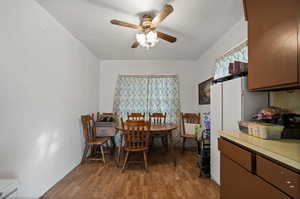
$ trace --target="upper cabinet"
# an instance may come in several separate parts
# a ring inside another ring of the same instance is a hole
[[[245,14],[248,21],[248,34],[249,56],[249,69],[248,85],[250,90],[266,90],[283,89],[300,87],[300,64],[299,41],[300,13],[299,0],[244,0]]]

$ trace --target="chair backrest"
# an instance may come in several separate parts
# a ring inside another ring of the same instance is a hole
[[[123,123],[123,131],[125,138],[125,148],[128,150],[136,150],[136,151],[140,150],[144,150],[148,149],[148,145],[150,128],[150,122],[146,122],[141,120],[140,121],[134,120],[127,120],[127,121]]]
[[[201,124],[201,118],[200,113],[181,113],[181,120],[182,130],[182,134],[185,134],[186,130],[185,132],[185,123],[196,124]]]
[[[127,119],[130,120],[145,120],[145,114],[139,113],[127,113]]]
[[[97,121],[100,120],[101,115],[100,112],[97,112],[96,117],[97,117]]]
[[[95,138],[95,122],[93,116],[94,115],[82,115],[81,118],[83,130],[83,132],[85,140],[86,143],[94,140]]]
[[[167,114],[166,113],[162,114],[164,113],[154,113],[150,114],[149,112],[149,120],[151,124],[162,124],[166,123],[166,118]]]

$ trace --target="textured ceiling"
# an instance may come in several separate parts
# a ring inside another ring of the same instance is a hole
[[[42,6],[97,56],[101,59],[198,59],[201,54],[208,48],[226,31],[239,20],[243,17],[243,11],[242,0],[35,0]],[[173,44],[160,40],[159,44],[148,52],[143,48],[131,49],[130,46],[134,42],[136,30],[120,27],[110,24],[110,19],[117,19],[137,24],[139,24],[139,16],[150,11],[157,12],[167,3],[171,4],[174,8],[174,12],[160,24],[158,30],[177,37],[177,42]]]

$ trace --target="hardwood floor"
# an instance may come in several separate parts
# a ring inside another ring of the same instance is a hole
[[[184,154],[178,153],[178,162],[177,167],[174,167],[172,159],[167,157],[169,155],[158,151],[154,151],[149,156],[149,161],[148,172],[143,171],[143,164],[139,165],[129,165],[127,170],[121,174],[121,168],[116,167],[115,161],[111,158],[105,165],[101,162],[89,162],[79,166],[68,175],[45,194],[42,198],[47,199],[53,198],[58,199],[92,199],[96,198],[107,199],[150,199],[154,198],[161,199],[219,199],[219,189],[217,185],[209,179],[198,177],[199,170],[196,166],[196,152],[187,151]]]

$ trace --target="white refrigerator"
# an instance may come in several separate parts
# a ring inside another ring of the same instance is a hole
[[[218,131],[224,130],[231,131],[239,131],[238,121],[245,120],[250,120],[252,115],[258,112],[263,108],[268,106],[268,92],[249,92],[247,89],[247,77],[242,77],[236,79],[230,80],[215,84],[211,88],[211,135],[210,139],[211,143],[211,178],[220,185],[220,153],[218,150]]]

